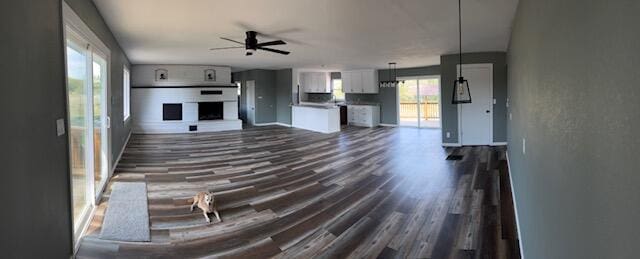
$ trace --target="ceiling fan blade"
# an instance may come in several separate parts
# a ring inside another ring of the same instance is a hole
[[[291,52],[279,50],[275,49],[260,47],[256,48],[259,49],[263,50],[277,53],[285,55],[291,54],[289,53]]]
[[[241,42],[227,38],[223,37],[220,37],[221,39],[237,43],[242,45],[246,45],[245,44],[244,42]]]
[[[221,47],[219,48],[211,48],[208,50],[217,50],[230,49],[245,48],[243,47]]]
[[[267,46],[280,45],[284,45],[287,43],[281,40],[275,40],[277,41],[273,41],[265,42],[257,44],[258,47]]]

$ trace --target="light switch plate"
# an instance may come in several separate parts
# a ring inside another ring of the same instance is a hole
[[[57,119],[56,122],[57,136],[61,136],[65,134],[65,124],[64,119],[60,118],[62,119]]]

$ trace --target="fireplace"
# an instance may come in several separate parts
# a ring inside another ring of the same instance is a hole
[[[198,105],[198,118],[200,121],[207,120],[222,120],[224,116],[223,115],[223,106],[224,108],[223,102],[199,102]]]

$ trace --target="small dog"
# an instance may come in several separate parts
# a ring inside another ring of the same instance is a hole
[[[210,217],[209,219],[208,213],[214,213],[219,222],[223,222],[222,221],[219,215],[213,194],[209,192],[198,192],[193,198],[193,203],[191,206],[191,210],[192,212],[196,204],[203,212],[204,217],[206,218],[207,222],[211,222]]]

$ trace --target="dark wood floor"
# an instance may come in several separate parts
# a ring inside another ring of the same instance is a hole
[[[336,134],[322,134],[296,129],[274,126],[219,133],[188,135],[133,135],[111,181],[143,181],[147,182],[152,242],[140,243],[107,241],[98,238],[105,209],[108,205],[108,190],[77,253],[79,258],[142,257],[187,258],[193,257],[282,258],[519,258],[506,165],[503,148],[485,147],[444,148],[440,146],[440,132],[436,130],[385,127],[373,129],[350,127]],[[189,199],[195,192],[212,190],[216,195],[224,222],[207,224],[199,211],[189,212]],[[463,160],[446,160],[448,155],[461,155]]]

